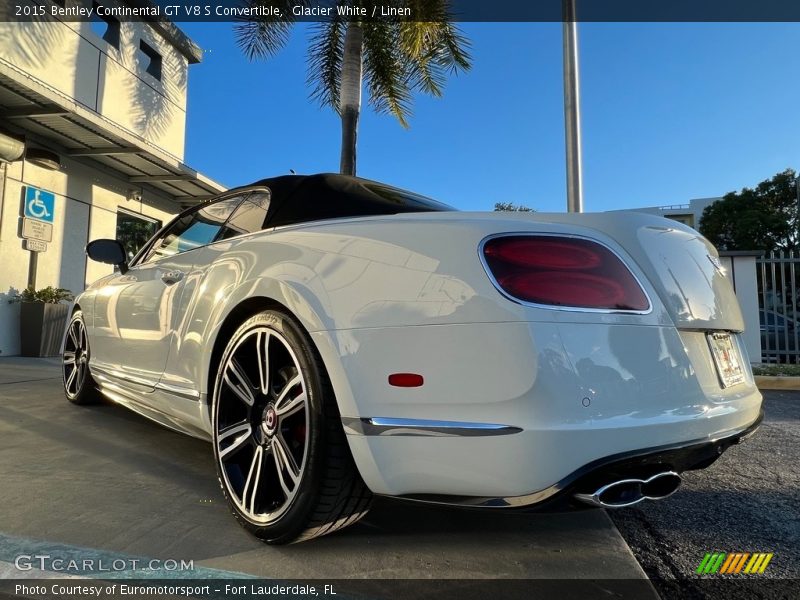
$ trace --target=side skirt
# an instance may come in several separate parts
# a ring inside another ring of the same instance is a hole
[[[155,390],[147,391],[138,382],[130,382],[113,376],[101,368],[90,367],[92,376],[98,384],[99,390],[106,398],[129,409],[146,418],[175,431],[211,442],[211,432],[205,428],[203,415],[207,410],[203,397],[191,398],[185,395],[168,392],[156,386]]]

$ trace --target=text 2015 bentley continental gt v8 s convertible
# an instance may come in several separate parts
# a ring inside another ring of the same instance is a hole
[[[99,239],[86,246],[89,257],[118,267],[77,297],[65,340],[63,370],[66,396],[77,405],[93,401],[99,393],[168,427],[212,441],[219,481],[235,516],[246,529],[267,542],[283,543],[315,537],[353,523],[367,512],[373,494],[476,507],[616,507],[668,496],[678,488],[682,471],[708,467],[724,450],[753,432],[761,420],[761,405],[741,336],[744,319],[713,247],[694,230],[676,222],[640,213],[550,214],[460,212],[422,196],[363,179],[333,175],[277,177],[234,190],[179,215],[154,236],[129,263],[119,242]]]

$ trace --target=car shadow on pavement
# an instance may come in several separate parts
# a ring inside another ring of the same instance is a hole
[[[108,404],[81,407],[68,405],[64,400],[65,407],[52,407],[47,417],[35,415],[28,411],[0,404],[0,426],[4,422],[16,430],[24,430],[30,435],[47,440],[48,444],[65,447],[71,447],[76,451],[100,456],[118,466],[135,465],[140,469],[147,469],[150,474],[167,480],[185,479],[187,484],[196,485],[196,479],[214,472],[210,446],[206,443],[159,426],[119,406]],[[202,461],[184,460],[193,450],[206,459]],[[174,459],[177,452],[183,453],[182,460]],[[64,414],[70,410],[75,414]],[[200,463],[207,463],[207,469]]]
[[[114,404],[81,407],[68,404],[52,381],[5,385],[0,400],[0,471],[5,475],[0,497],[4,510],[3,533],[24,539],[43,540],[143,557],[193,559],[198,565],[268,577],[493,577],[524,578],[559,573],[567,563],[577,577],[615,577],[639,569],[604,512],[592,510],[569,514],[536,514],[490,510],[461,510],[376,498],[372,512],[359,523],[333,535],[286,547],[266,546],[245,532],[231,515],[218,487],[210,444],[169,430]],[[602,562],[584,560],[587,553],[605,557]]]

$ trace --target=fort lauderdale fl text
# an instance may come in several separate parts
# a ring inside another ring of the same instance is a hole
[[[292,597],[332,597],[337,595],[332,584],[324,584],[322,588],[304,583],[292,584],[271,584],[261,583],[242,585],[225,584],[218,587],[212,587],[213,584],[195,585],[166,583],[162,584],[112,583],[108,582],[102,585],[81,583],[70,584],[60,583],[46,585],[38,584],[15,584],[15,595],[33,596],[76,597],[94,597],[101,598],[112,595],[141,597],[152,596],[204,597],[213,594],[222,594],[228,597],[236,597],[257,598],[265,596]]]
[[[280,19],[288,16],[282,8],[273,6],[226,6],[211,4],[189,4],[137,6],[106,6],[97,2],[91,6],[76,5],[70,6],[48,5],[16,5],[16,17],[40,17],[49,16],[63,18],[75,17],[90,19],[95,16],[101,17],[108,16],[119,18],[166,17],[172,18],[181,17],[271,17]],[[313,18],[330,18],[335,17],[358,18],[411,17],[411,8],[377,4],[370,7],[351,6],[338,4],[334,6],[309,6],[300,4],[291,7],[291,16]]]

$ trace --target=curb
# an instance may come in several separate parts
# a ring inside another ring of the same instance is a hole
[[[800,377],[792,376],[754,376],[755,382],[758,388],[764,390],[800,390]]]

